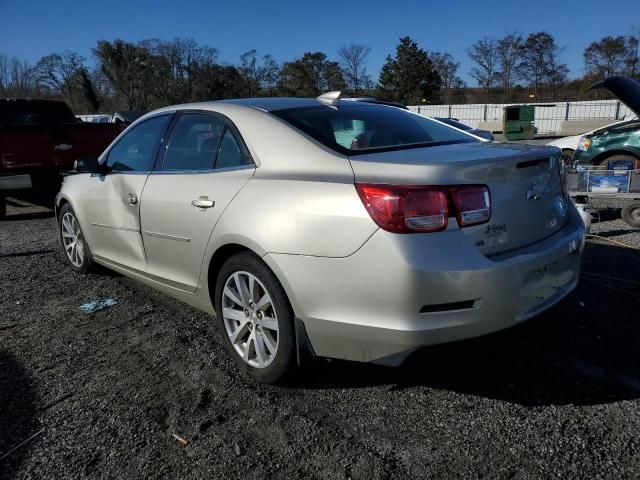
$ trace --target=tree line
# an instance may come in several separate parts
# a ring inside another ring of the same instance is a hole
[[[537,32],[526,35],[512,31],[501,38],[486,37],[475,42],[466,51],[473,65],[469,73],[477,85],[468,86],[460,75],[460,64],[448,53],[425,50],[409,37],[400,38],[393,55],[388,55],[375,82],[367,69],[370,46],[354,43],[340,47],[332,59],[323,52],[307,52],[298,58],[279,64],[271,55],[252,50],[243,53],[235,64],[220,62],[218,48],[198,44],[194,39],[177,38],[171,41],[151,39],[133,43],[122,40],[98,41],[92,52],[93,66],[80,54],[68,51],[46,55],[33,65],[15,57],[0,55],[0,97],[62,98],[77,112],[109,112],[119,110],[147,110],[171,104],[229,98],[265,96],[293,96],[314,97],[331,90],[341,90],[352,96],[374,96],[407,104],[436,103],[470,103],[565,99],[579,100],[596,94],[585,92],[586,85],[593,80],[617,74],[640,77],[640,28],[627,35],[607,36],[588,45],[584,51],[585,76],[569,80],[569,68],[561,61],[563,49],[548,32]]]

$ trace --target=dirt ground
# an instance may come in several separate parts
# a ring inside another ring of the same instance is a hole
[[[82,277],[64,265],[59,250],[55,222],[50,211],[11,203],[7,220],[0,222],[0,478],[353,478],[638,478],[640,474],[640,266],[638,251],[594,238],[587,242],[582,280],[577,290],[555,308],[513,329],[474,340],[420,350],[398,369],[335,361],[319,361],[302,371],[296,384],[285,387],[260,386],[239,374],[224,350],[213,320],[207,315],[116,274],[103,270]],[[605,217],[593,230],[609,239],[640,246],[640,232],[632,231],[619,221]],[[92,299],[110,297],[119,304],[88,316],[78,307]]]

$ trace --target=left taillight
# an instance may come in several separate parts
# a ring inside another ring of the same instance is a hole
[[[457,216],[458,224],[462,227],[474,225],[488,221],[491,215],[490,196],[488,187],[481,185],[449,186],[414,186],[358,183],[356,188],[361,199],[372,219],[383,229],[395,233],[435,232],[447,229],[449,214]]]

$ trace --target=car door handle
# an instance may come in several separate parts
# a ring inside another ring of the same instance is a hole
[[[215,203],[213,200],[209,200],[207,196],[203,196],[191,201],[191,205],[198,208],[204,208],[202,209],[210,208],[214,207]]]

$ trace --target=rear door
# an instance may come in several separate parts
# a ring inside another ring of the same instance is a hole
[[[74,206],[88,225],[87,237],[93,255],[135,270],[144,271],[146,267],[146,259],[140,231],[140,200],[145,182],[153,166],[158,149],[173,114],[163,114],[146,119],[125,133],[106,154],[106,163],[111,171],[105,175],[92,175],[89,179],[90,184],[80,203]]]
[[[228,119],[217,114],[191,111],[179,114],[169,141],[154,170],[146,182],[141,201],[141,222],[144,245],[148,260],[147,272],[165,283],[186,291],[196,291],[205,250],[214,227],[224,209],[254,173],[255,167],[237,131]]]

